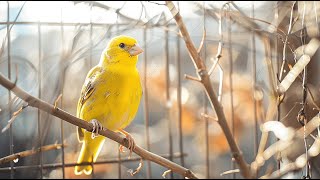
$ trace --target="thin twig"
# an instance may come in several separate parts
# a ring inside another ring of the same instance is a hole
[[[143,160],[141,157],[139,164],[139,165],[134,172],[132,169],[127,170],[129,171],[127,172],[129,172],[131,176],[133,176],[139,172],[140,172],[143,166]]]
[[[311,98],[311,101],[314,106],[315,106],[318,111],[320,111],[320,107],[316,104],[314,97],[309,87],[307,85],[306,88]]]
[[[42,152],[46,151],[59,149],[68,145],[65,144],[51,144],[53,145],[49,145],[43,146],[40,148],[24,151],[7,156],[0,159],[0,164],[3,164],[12,161],[17,161],[21,158],[33,155],[40,152],[41,150]]]
[[[220,40],[218,47],[217,53],[214,60],[212,67],[210,68],[208,72],[209,76],[211,75],[216,66],[219,62],[219,60],[222,56],[222,40]]]
[[[255,172],[257,172],[260,168],[260,167],[264,165],[265,160],[264,157],[265,159],[263,152],[264,154],[265,148],[267,144],[269,133],[270,132],[262,132],[261,138],[259,146],[257,155],[255,159],[251,164],[251,169]],[[266,175],[268,174],[267,172]]]
[[[60,99],[61,99],[62,95],[61,93],[57,98],[54,103],[54,108],[56,109],[57,108],[57,104]]]
[[[239,169],[235,169],[233,170],[229,170],[224,172],[219,175],[222,176],[230,174],[238,173],[241,171]]]
[[[164,4],[152,1],[147,1],[147,2],[158,5],[167,5],[165,4]]]
[[[169,170],[165,171],[162,175],[163,178],[165,178],[167,174],[171,172],[170,168]]]
[[[27,1],[25,1],[20,8],[14,20],[13,19],[13,24],[11,25],[9,29],[9,33],[10,33],[15,23],[19,17]],[[6,34],[5,41],[2,43],[6,43],[6,42],[8,38],[8,34]],[[3,28],[0,29],[1,31],[2,29]],[[1,45],[4,46],[2,48],[5,46]]]
[[[288,39],[288,35],[291,33],[292,26],[293,14],[294,7],[296,3],[296,2],[297,1],[293,2],[291,9],[290,17],[290,21],[288,31],[286,35],[283,49],[283,56],[282,63],[280,71],[279,80],[283,79],[282,78],[283,71],[286,60],[286,47]]]
[[[198,78],[185,74],[185,77],[186,79],[198,82],[200,82],[202,81]]]
[[[207,29],[203,28],[203,34],[202,39],[198,48],[197,52],[200,53],[203,47],[206,35],[206,30]]]
[[[218,120],[218,118],[216,117],[214,117],[204,113],[201,113],[201,117],[202,116],[205,118],[207,118],[217,122]]]
[[[9,120],[7,125],[3,128],[1,132],[4,133],[8,128],[9,130],[10,125],[13,123],[16,118],[23,110],[23,109],[27,107],[29,105],[23,105],[23,106],[19,108],[15,113],[14,111],[12,118]]]
[[[217,53],[215,57],[214,62],[212,66],[209,70],[208,73],[210,77],[212,73],[216,66],[219,62],[219,61],[222,56],[222,51],[223,41],[222,24],[222,11],[226,4],[224,4],[220,10],[219,25],[219,32],[218,30],[220,38],[219,41]]]
[[[29,106],[37,108],[59,118],[70,123],[86,130],[89,132],[93,132],[93,127],[92,123],[89,123],[70,114],[63,110],[59,108],[54,108],[54,106],[48,103],[29,94],[17,86],[5,77],[0,73],[0,84],[9,90],[28,103]],[[172,170],[174,172],[191,179],[197,179],[193,172],[156,154],[145,150],[138,145],[136,145],[134,151],[138,155],[144,159],[149,160],[167,168]],[[104,130],[100,131],[99,130],[99,134],[119,143],[124,146],[128,148],[128,140],[119,135],[119,134],[104,128]]]
[[[219,120],[218,122],[225,135],[230,148],[234,159],[238,163],[240,171],[244,178],[253,178],[252,173],[249,168],[249,166],[245,160],[237,145],[228,125],[223,111],[222,106],[218,100],[216,94],[213,89],[205,64],[200,55],[198,54],[193,42],[191,39],[187,29],[178,10],[172,2],[173,1],[166,1],[166,5],[170,11],[175,20],[177,25],[179,28],[186,46],[188,50],[195,67],[198,75],[207,93],[206,93],[210,101],[212,108],[214,108],[216,112],[217,116]]]
[[[222,100],[223,86],[224,72],[220,64],[218,64],[219,72],[219,81],[218,96],[218,101],[221,102]]]
[[[298,104],[301,104],[298,102],[293,103],[295,104],[288,112],[285,116],[281,118],[280,122],[281,122],[290,115],[290,114]]]

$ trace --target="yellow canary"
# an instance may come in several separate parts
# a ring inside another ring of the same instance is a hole
[[[138,56],[143,51],[138,45],[136,40],[131,37],[122,35],[111,39],[101,56],[99,64],[91,69],[88,74],[82,88],[80,97],[77,108],[77,117],[94,124],[94,131],[97,132],[102,126],[112,131],[121,132],[127,136],[130,140],[131,136],[123,130],[126,127],[132,122],[137,112],[142,93],[141,83],[139,73],[136,67]],[[92,137],[93,134],[78,127],[77,132],[79,142],[82,142],[82,147],[78,158],[77,163],[89,162],[95,162],[106,138],[102,136]],[[75,166],[75,174],[79,176],[83,172],[88,175],[92,173],[92,167],[88,165]],[[129,142],[132,148],[135,144]]]

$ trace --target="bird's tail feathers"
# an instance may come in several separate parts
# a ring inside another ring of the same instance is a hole
[[[95,139],[90,141],[96,141],[87,143],[84,139],[82,146],[77,162],[78,164],[86,162],[90,163],[92,162],[96,162],[98,155],[102,148],[104,140],[104,137],[99,136]],[[87,174],[85,175],[90,175],[92,172],[92,166],[90,165],[77,165],[74,171],[75,175],[80,175],[83,173]],[[99,142],[98,138],[103,138],[103,140],[100,140]]]

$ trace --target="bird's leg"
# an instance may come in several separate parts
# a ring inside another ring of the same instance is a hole
[[[130,160],[133,151],[135,147],[135,143],[133,138],[129,133],[122,129],[119,129],[119,132],[126,136],[126,138],[128,141],[128,148],[130,151],[129,158]],[[120,152],[123,152],[123,147],[121,144],[119,148]]]
[[[102,130],[103,130],[103,126],[102,125],[98,120],[94,119],[92,119],[89,123],[93,124],[93,130],[91,136],[92,140],[93,139],[99,135],[98,132]]]

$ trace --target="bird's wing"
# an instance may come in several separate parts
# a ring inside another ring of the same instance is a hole
[[[77,111],[77,117],[81,118],[80,117],[81,110],[83,106],[83,105],[90,96],[91,96],[95,89],[94,83],[97,76],[102,70],[102,68],[98,66],[96,66],[90,70],[87,76],[84,84],[81,91],[80,97],[78,102]],[[81,142],[83,141],[84,133],[82,128],[78,127],[77,128],[77,135],[79,142]]]

